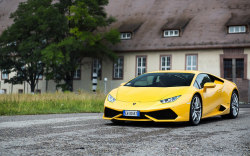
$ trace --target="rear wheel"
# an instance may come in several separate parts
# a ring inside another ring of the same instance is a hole
[[[192,99],[190,107],[190,124],[193,125],[198,125],[200,122],[202,114],[202,106],[200,97],[198,95],[194,95],[194,97]]]
[[[233,91],[231,98],[230,107],[230,113],[226,115],[224,115],[221,117],[230,118],[232,119],[237,117],[239,113],[239,99],[238,95],[236,91]]]

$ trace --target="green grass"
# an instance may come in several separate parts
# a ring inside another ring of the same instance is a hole
[[[78,93],[80,94],[70,93],[47,93],[43,94],[34,94],[36,95],[28,94],[18,94],[0,95],[0,115],[17,115],[40,114],[44,114],[65,113],[71,113],[94,112],[103,112],[103,108],[105,96],[104,94]]]

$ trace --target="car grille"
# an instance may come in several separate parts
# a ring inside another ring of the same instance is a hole
[[[107,117],[111,118],[120,114],[122,113],[120,112],[109,108],[105,108],[104,112],[104,116]]]
[[[129,119],[149,119],[144,115],[147,115],[156,119],[160,120],[164,120],[175,119],[177,118],[177,114],[173,111],[171,109],[168,109],[164,110],[148,112],[140,112],[140,117],[135,117],[121,116],[118,118]],[[105,108],[104,112],[104,116],[107,117],[112,118],[120,114],[124,114],[123,113],[122,111],[117,111],[109,108]]]
[[[171,109],[167,109],[165,110],[155,111],[146,113],[147,115],[159,120],[174,119],[178,118],[177,117],[177,114],[173,111]]]

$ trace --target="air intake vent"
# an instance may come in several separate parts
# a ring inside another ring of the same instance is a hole
[[[168,109],[164,110],[157,111],[146,113],[146,114],[156,119],[161,120],[175,119],[177,118],[177,114],[170,109]]]
[[[219,111],[223,111],[227,108],[222,105],[220,105]]]
[[[113,110],[109,108],[105,108],[104,112],[104,116],[110,118],[111,118],[118,115],[122,113],[123,112],[121,112],[114,110]]]

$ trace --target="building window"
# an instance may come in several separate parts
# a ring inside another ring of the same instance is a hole
[[[244,76],[244,59],[236,59],[236,78],[242,78],[243,80]]]
[[[146,56],[137,56],[136,59],[136,76],[138,76],[145,73],[146,71],[146,63],[147,59]]]
[[[161,56],[160,59],[161,57],[160,62],[160,66],[161,64],[160,69],[161,70],[170,70],[171,68],[171,56]]]
[[[35,92],[37,94],[41,94],[41,90],[40,89],[36,89]]]
[[[97,79],[98,77],[101,81],[102,68],[101,61],[100,59],[93,59],[92,68],[92,72],[91,76],[93,77],[93,73],[96,73],[97,75]]]
[[[186,70],[197,70],[198,69],[197,66],[197,57],[199,56],[195,55],[186,55]]]
[[[2,80],[6,80],[9,79],[9,74],[4,72],[6,71],[4,70],[2,70],[1,78]]]
[[[224,59],[223,64],[224,62],[224,78],[228,79],[232,79],[232,59]]]
[[[81,68],[79,67],[75,70],[74,74],[73,79],[78,80],[82,79],[81,78]]]
[[[23,94],[23,89],[18,89],[18,94]]]
[[[6,94],[7,93],[7,89],[0,89],[0,94]]]
[[[40,75],[35,77],[39,79],[39,80],[43,80],[43,75]]]
[[[244,59],[240,58],[239,59],[235,59],[235,66],[233,65],[233,61],[234,59],[225,59],[223,60],[224,68],[224,78],[231,80],[233,79],[233,75],[235,75],[236,78],[242,78],[243,80],[244,76]],[[235,68],[235,70],[232,69]]]
[[[119,57],[115,63],[114,62],[113,69],[114,69],[113,72],[113,79],[122,79],[123,77],[123,72],[124,58],[123,57]]]
[[[246,33],[246,26],[229,26],[228,29],[228,33],[231,33],[229,34],[234,33]]]
[[[165,37],[174,37],[179,36],[180,32],[179,34],[179,30],[164,30],[163,35]]]
[[[120,35],[120,39],[125,40],[131,39],[132,37],[132,33],[121,33]]]

